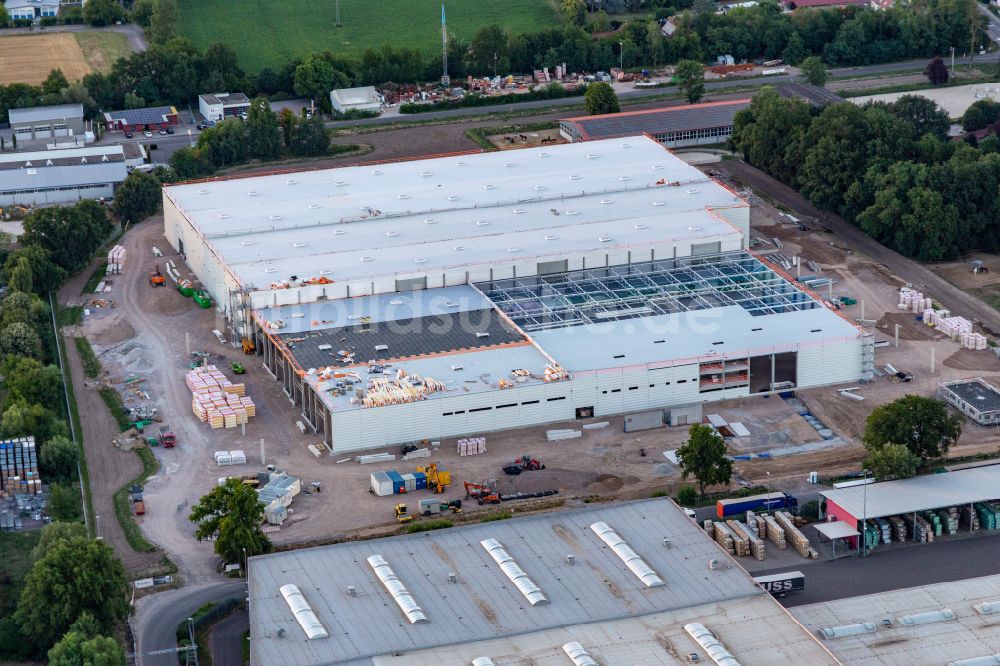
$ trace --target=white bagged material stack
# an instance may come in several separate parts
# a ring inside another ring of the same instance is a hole
[[[247,459],[244,450],[233,450],[228,452],[231,460],[231,464],[235,465],[240,464],[247,464]]]

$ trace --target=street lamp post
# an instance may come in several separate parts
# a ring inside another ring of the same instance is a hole
[[[862,556],[867,557],[866,538],[867,504],[867,480],[870,470],[864,468],[863,473],[864,484],[863,493],[863,515],[861,535],[862,541]]]
[[[244,556],[243,567],[243,572],[244,578],[247,578],[247,565],[248,561],[247,552],[245,547],[242,548]]]
[[[623,41],[619,41],[620,51],[620,70],[624,72],[623,61],[623,56],[624,50],[623,45]]]

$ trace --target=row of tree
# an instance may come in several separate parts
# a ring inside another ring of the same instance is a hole
[[[920,0],[881,12],[855,7],[783,13],[775,0],[766,0],[759,5],[716,15],[713,3],[701,0],[674,18],[679,27],[670,39],[663,36],[657,20],[631,19],[613,36],[596,38],[573,23],[515,36],[499,25],[482,26],[469,41],[455,37],[449,40],[449,65],[452,78],[520,72],[565,63],[571,71],[607,70],[623,61],[629,67],[656,66],[688,60],[703,62],[724,53],[740,59],[780,58],[797,65],[810,56],[822,57],[829,65],[859,65],[938,54],[955,45],[967,44],[983,19],[974,9],[974,0]],[[66,102],[82,102],[91,116],[98,110],[193,102],[198,94],[213,90],[239,90],[257,95],[310,97],[328,111],[328,93],[332,88],[359,85],[418,82],[436,79],[440,73],[438,56],[388,45],[366,49],[357,61],[327,51],[308,55],[248,76],[242,69],[233,50],[219,43],[200,51],[188,39],[176,38],[177,0],[135,0],[130,17],[145,28],[152,44],[147,50],[116,61],[109,73],[94,72],[73,85],[59,77],[40,86],[17,84],[0,87],[0,123],[5,120],[9,108]],[[85,6],[90,12],[121,10],[115,0],[98,0]]]
[[[816,205],[851,220],[876,239],[902,253],[923,260],[942,260],[960,256],[975,248],[990,251],[1000,248],[1000,200],[996,195],[1000,181],[1000,142],[994,135],[975,146],[947,139],[948,115],[926,98],[908,95],[891,104],[832,104],[817,112],[799,100],[782,98],[767,88],[756,96],[750,107],[737,115],[731,142],[747,161],[800,191]]]

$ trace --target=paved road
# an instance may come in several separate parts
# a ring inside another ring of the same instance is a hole
[[[1000,19],[985,6],[978,2],[974,3],[978,10],[986,17],[988,22],[987,33],[990,39],[996,42],[1000,42]]]
[[[791,607],[936,583],[954,581],[996,574],[1000,542],[998,535],[982,533],[978,536],[928,544],[893,544],[892,550],[879,552],[878,548],[865,558],[854,557],[823,561],[753,573],[759,576],[801,569],[806,579],[806,589],[779,600],[787,607]]]
[[[249,630],[249,613],[245,609],[236,612],[224,619],[214,626],[209,637],[209,645],[212,656],[213,666],[243,666],[242,634]]]
[[[137,666],[176,666],[178,661],[175,653],[153,654],[149,653],[176,648],[176,627],[200,607],[207,603],[245,595],[246,587],[244,581],[228,581],[230,582],[198,585],[162,592],[142,598],[137,604],[136,613],[131,620],[136,641]]]
[[[134,24],[124,24],[97,28],[86,25],[62,25],[50,26],[39,29],[19,28],[11,28],[5,29],[3,34],[44,34],[50,32],[82,32],[99,31],[118,32],[125,35],[133,51],[145,51],[149,46],[141,27]]]
[[[935,299],[947,304],[948,308],[954,313],[979,322],[991,333],[1000,335],[1000,312],[984,302],[960,289],[918,262],[903,256],[877,242],[860,229],[838,216],[818,209],[793,189],[740,160],[732,160],[711,165],[714,171],[730,174],[737,180],[766,195],[796,211],[814,218],[855,251],[865,254],[888,269],[907,282],[921,285],[920,289],[933,295]]]

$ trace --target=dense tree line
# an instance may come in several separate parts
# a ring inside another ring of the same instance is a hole
[[[784,14],[775,0],[765,0],[760,5],[716,14],[712,2],[680,0],[656,15],[674,15],[678,28],[670,39],[663,37],[657,19],[630,19],[615,33],[602,37],[595,19],[582,26],[572,22],[531,33],[513,35],[499,25],[482,26],[470,40],[449,39],[449,73],[456,81],[471,75],[487,75],[524,72],[565,63],[571,72],[607,70],[623,61],[627,67],[653,67],[688,60],[705,63],[720,54],[731,54],[738,60],[782,58],[793,65],[813,56],[832,66],[863,65],[946,53],[951,46],[968,48],[972,28],[985,20],[974,10],[974,0],[919,0],[880,12],[861,7],[820,9]],[[193,103],[200,93],[225,90],[272,97],[292,96],[313,98],[325,110],[329,110],[328,92],[335,87],[411,83],[438,79],[440,72],[439,55],[391,45],[366,49],[356,61],[330,51],[315,53],[250,75],[241,68],[231,47],[216,43],[201,51],[186,39],[176,37],[177,0],[135,0],[130,17],[145,28],[152,44],[148,50],[117,61],[107,74],[95,72],[72,84],[58,77],[39,86],[20,84],[0,86],[0,122],[5,121],[8,108],[76,101],[83,103],[91,117],[100,109]],[[98,0],[89,11],[115,12],[117,2]]]
[[[906,255],[925,260],[941,260],[960,256],[975,248],[991,251],[1000,250],[1000,139],[990,135],[976,146],[947,139],[948,116],[925,98],[908,95],[891,104],[834,104],[816,112],[801,101],[781,98],[769,88],[757,95],[749,108],[737,114],[732,143],[748,162],[794,187],[818,206],[844,216],[881,242]]]

